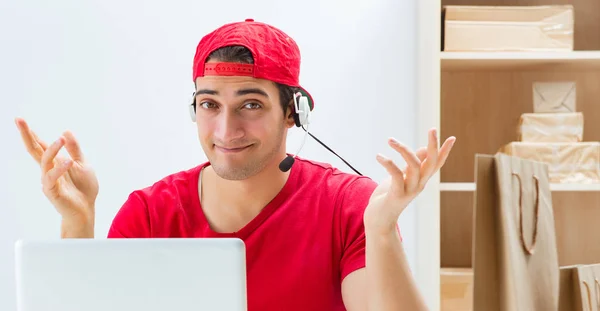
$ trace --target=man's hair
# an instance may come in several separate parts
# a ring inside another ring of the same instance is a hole
[[[250,50],[243,46],[225,46],[214,51],[208,56],[207,61],[212,60],[217,60],[223,62],[232,62],[237,63],[252,64],[254,63],[254,59]],[[297,88],[275,82],[274,83],[279,90],[280,104],[285,117],[289,103],[293,100],[293,95],[297,90]]]

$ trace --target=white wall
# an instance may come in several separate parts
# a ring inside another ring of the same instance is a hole
[[[25,151],[13,121],[17,115],[26,118],[43,139],[51,142],[66,129],[74,131],[99,177],[101,190],[97,203],[97,236],[104,237],[112,218],[131,191],[148,185],[168,174],[194,166],[205,160],[196,136],[196,131],[187,114],[187,100],[192,91],[191,66],[195,48],[202,35],[223,23],[251,18],[276,25],[297,40],[303,54],[302,83],[315,97],[316,105],[311,131],[364,173],[380,181],[386,174],[374,158],[378,152],[394,155],[386,145],[386,137],[393,136],[414,147],[416,122],[415,86],[415,17],[416,1],[374,0],[368,1],[308,0],[299,5],[273,0],[237,1],[143,1],[85,1],[0,1],[0,140],[3,144],[0,163],[0,310],[14,310],[13,242],[19,238],[55,239],[59,237],[60,218],[41,192],[39,168]],[[411,266],[415,266],[416,238],[414,205],[403,214],[400,221]],[[301,156],[330,162],[346,171],[351,169],[309,138]],[[301,137],[296,129],[289,144],[289,152],[295,152]],[[403,165],[400,156],[393,156]]]

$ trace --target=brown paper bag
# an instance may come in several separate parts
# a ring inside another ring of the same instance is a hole
[[[547,164],[498,153],[494,156],[476,154],[476,178],[473,256],[474,290],[474,310],[499,311],[532,311],[536,310],[551,311],[558,310],[559,282],[559,270],[554,227],[554,222]]]
[[[600,265],[578,265],[576,271],[573,282],[574,294],[575,310],[588,311],[596,311],[600,310]]]
[[[533,85],[533,91],[534,113],[547,113],[570,112],[576,112],[576,82],[535,82]]]
[[[571,266],[566,266],[560,267],[559,296],[559,311],[576,311],[575,300],[575,274],[577,273],[577,269],[578,265]]]

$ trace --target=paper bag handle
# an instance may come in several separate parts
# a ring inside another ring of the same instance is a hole
[[[587,291],[588,301],[589,311],[593,310],[593,308],[591,298],[591,291],[589,287],[589,286],[586,281],[582,281],[582,282],[585,286]]]
[[[522,246],[529,255],[533,255],[535,251],[535,247],[537,240],[538,233],[539,211],[539,180],[537,176],[533,175],[533,179],[535,183],[536,189],[536,193],[534,206],[535,210],[535,223],[534,227],[533,238],[531,246],[527,246],[524,236],[523,215],[523,191],[522,182],[521,178],[519,174],[513,172],[512,175],[516,176],[519,182],[519,186],[520,190],[519,195],[519,215],[520,237]]]
[[[595,278],[595,282],[596,298],[596,303],[599,308],[600,306],[600,284],[597,278]]]

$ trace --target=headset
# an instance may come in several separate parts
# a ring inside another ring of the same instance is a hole
[[[298,92],[293,95],[294,103],[294,112],[293,117],[295,121],[296,126],[299,127],[307,126],[310,122],[310,117],[311,111],[309,103],[307,96],[302,95],[302,93]]]
[[[308,125],[310,122],[310,117],[311,111],[309,103],[308,98],[301,93],[298,92],[293,95],[294,105],[293,117],[295,122],[295,125],[304,129],[305,133],[301,144],[294,156],[288,155],[280,162],[279,167],[282,172],[287,172],[292,166],[295,161],[295,159],[303,147],[306,140],[307,134],[311,134],[308,131]]]
[[[310,136],[314,139],[329,151],[331,152],[339,158],[355,172],[361,176],[363,175],[353,167],[345,160],[325,144],[311,134],[308,130],[308,126],[310,122],[311,111],[308,98],[300,92],[296,92],[293,96],[294,105],[293,117],[296,127],[302,128],[305,132],[302,142],[296,153],[293,156],[289,155],[279,163],[279,169],[283,172],[287,172],[293,165],[297,156],[303,147],[307,136]],[[189,111],[192,122],[196,122],[196,109],[195,92],[194,92],[190,101],[189,107]]]
[[[196,102],[195,98],[196,92],[193,92],[191,97],[190,100],[189,108],[189,112],[192,122],[196,123]]]

